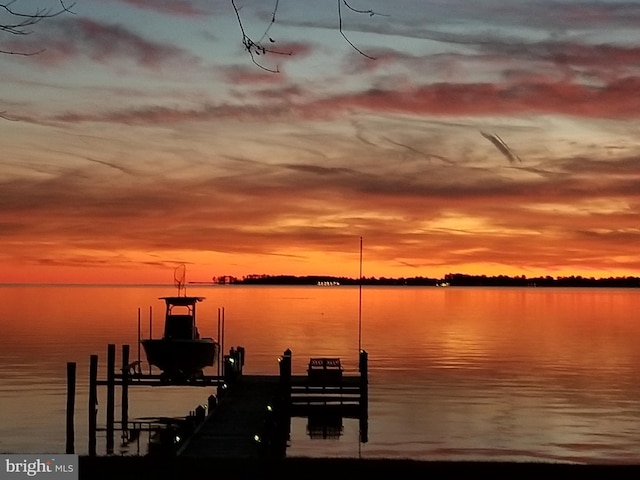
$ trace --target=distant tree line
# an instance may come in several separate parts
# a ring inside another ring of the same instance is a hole
[[[634,288],[640,287],[640,277],[614,277],[600,278],[577,276],[562,276],[558,277],[546,276],[534,277],[497,275],[499,276],[475,275],[470,275],[458,273],[449,273],[442,278],[414,277],[389,278],[385,277],[369,277],[357,278],[315,275],[304,276],[253,274],[241,277],[227,276],[214,277],[212,282],[224,284],[265,285],[374,285],[397,286],[445,286],[512,287],[601,287]]]
[[[557,277],[547,276],[535,277],[517,276],[513,277],[501,275],[495,276],[458,274],[447,274],[443,280],[451,285],[464,286],[521,286],[544,287],[618,287],[623,288],[640,287],[640,277],[611,277],[601,278],[577,276],[561,276]]]

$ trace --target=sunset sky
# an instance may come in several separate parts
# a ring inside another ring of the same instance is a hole
[[[640,274],[640,1],[599,0],[441,0],[267,1],[236,1],[242,29],[231,0],[77,0],[71,12],[38,22],[27,36],[0,32],[0,50],[17,54],[0,54],[0,282],[99,283],[171,282],[175,265],[186,263],[187,281],[207,281],[221,275],[272,274],[358,276],[360,237],[363,242],[363,275],[369,277],[442,277],[448,273],[608,277]],[[38,5],[58,8],[56,1],[16,0],[11,9],[31,14]],[[276,52],[252,55],[242,48],[243,32]],[[4,24],[12,21],[5,11],[0,17]]]

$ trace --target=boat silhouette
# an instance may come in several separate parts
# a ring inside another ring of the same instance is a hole
[[[215,365],[219,346],[217,341],[210,337],[201,337],[196,323],[196,305],[206,297],[194,296],[187,296],[184,287],[184,268],[181,277],[176,276],[176,283],[178,287],[178,294],[174,296],[159,297],[165,302],[165,312],[164,329],[162,338],[149,338],[140,340],[144,350],[149,364],[158,368],[165,378],[173,380],[195,379],[203,375],[203,368]]]

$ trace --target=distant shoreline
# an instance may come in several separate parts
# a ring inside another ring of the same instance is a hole
[[[517,277],[456,274],[448,274],[443,278],[417,277],[402,277],[398,278],[372,277],[355,278],[317,275],[302,276],[284,275],[266,275],[262,274],[245,276],[241,278],[230,276],[214,277],[213,281],[193,281],[187,282],[187,286],[247,285],[284,286],[317,286],[327,288],[334,288],[342,286],[380,286],[457,287],[543,287],[600,288],[640,288],[640,277],[631,276],[623,277],[603,277],[599,278],[578,276],[554,277],[549,276],[537,277],[515,276]],[[0,283],[0,287],[20,286],[29,287],[49,286],[64,287],[176,287],[168,283],[26,283],[6,282]]]
[[[439,287],[462,286],[495,287],[602,287],[635,288],[640,287],[640,277],[607,277],[600,278],[576,276],[558,277],[545,276],[541,277],[527,277],[523,275],[514,277],[501,275],[497,276],[457,274],[448,274],[441,278],[419,277],[382,278],[370,277],[356,278],[314,275],[310,276],[276,275],[253,275],[237,278],[228,276],[218,277],[213,284],[264,285],[308,285],[331,286],[353,285],[382,286],[435,286]],[[191,284],[206,284],[206,282],[191,282]]]

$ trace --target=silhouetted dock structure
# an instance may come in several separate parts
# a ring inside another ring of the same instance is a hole
[[[279,359],[280,376],[250,376],[238,375],[220,399],[218,404],[192,435],[177,451],[177,455],[200,457],[230,457],[285,456],[290,432],[290,421],[292,417],[309,417],[309,435],[329,437],[342,425],[341,421],[343,417],[363,419],[366,426],[367,410],[367,352],[360,353],[360,374],[356,376],[344,376],[339,358],[310,359],[307,376],[292,376],[291,371],[292,355],[289,349]]]
[[[187,457],[255,457],[272,454],[270,450],[274,444],[282,443],[274,440],[278,423],[276,407],[279,383],[277,377],[261,376],[242,376],[219,398],[219,402],[193,433],[176,451],[176,455]]]
[[[329,438],[341,435],[343,418],[354,418],[360,420],[360,442],[368,442],[368,354],[363,349],[359,354],[358,375],[345,375],[339,358],[310,358],[306,375],[292,375],[292,352],[287,349],[279,359],[279,374],[271,376],[243,375],[245,350],[241,347],[233,348],[224,357],[219,375],[203,375],[197,378],[169,379],[159,374],[142,374],[139,362],[129,363],[129,345],[122,346],[122,365],[118,372],[115,367],[115,345],[109,344],[107,355],[107,379],[98,379],[98,355],[91,355],[89,390],[89,456],[96,456],[96,434],[98,430],[106,432],[106,454],[113,454],[115,431],[121,431],[123,441],[139,441],[140,431],[149,431],[148,455],[158,454],[201,458],[284,457],[290,437],[291,417],[308,417],[308,434],[313,438]],[[206,400],[206,406],[200,405],[185,418],[161,424],[128,419],[128,389],[137,386],[164,386],[215,387]],[[67,413],[67,453],[73,453],[73,397],[75,388],[75,369],[68,363],[68,404],[72,407]],[[99,385],[107,388],[106,427],[97,426],[97,393]],[[121,394],[120,421],[115,419],[115,395],[118,386]]]

